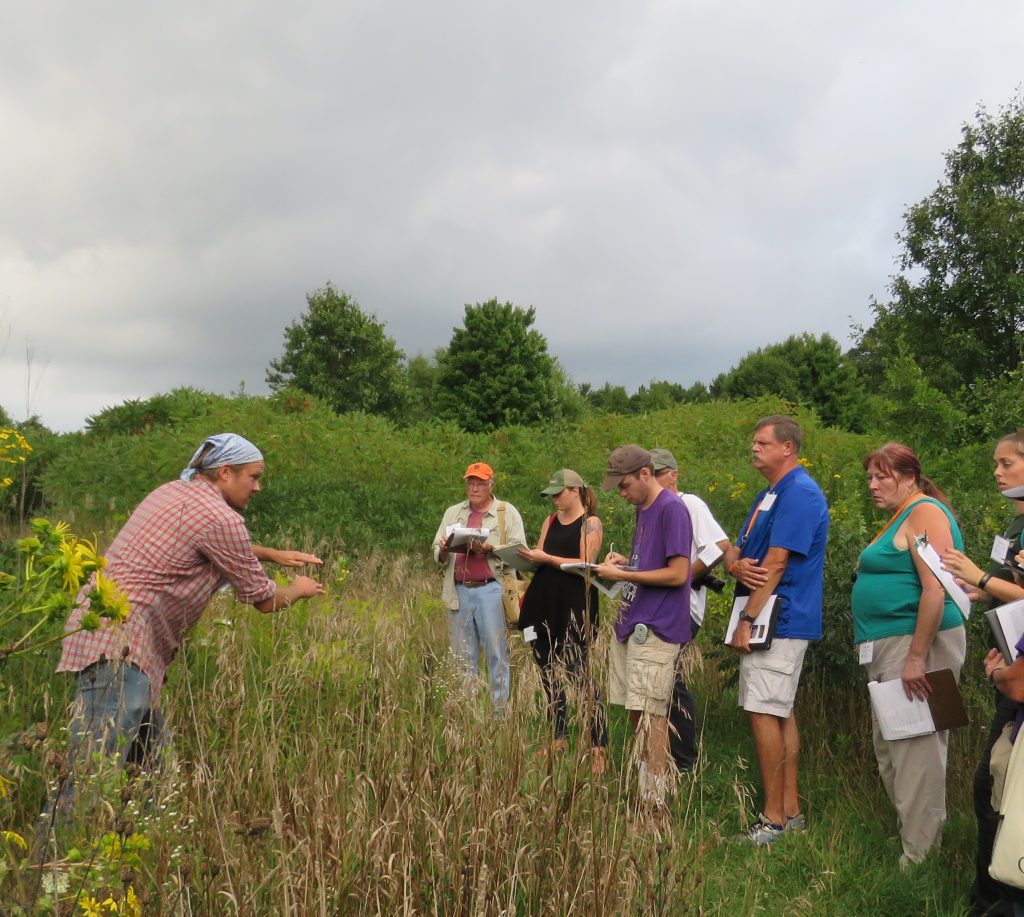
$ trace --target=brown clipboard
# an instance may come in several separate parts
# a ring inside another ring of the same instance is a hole
[[[928,703],[937,732],[960,727],[968,725],[968,718],[955,677],[949,668],[926,673],[926,677],[931,687]]]

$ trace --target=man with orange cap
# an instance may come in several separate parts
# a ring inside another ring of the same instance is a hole
[[[462,668],[467,680],[475,680],[479,670],[479,653],[482,646],[487,664],[490,694],[496,710],[503,711],[509,698],[509,659],[502,602],[502,562],[493,551],[496,546],[526,542],[521,514],[509,503],[497,500],[494,495],[494,471],[485,462],[473,462],[465,470],[466,499],[446,509],[432,545],[435,561],[446,565],[442,597],[449,610],[449,630],[451,650]],[[462,549],[452,549],[452,527],[487,530],[486,537],[472,540]]]

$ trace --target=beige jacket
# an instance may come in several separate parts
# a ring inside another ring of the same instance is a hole
[[[503,544],[526,543],[524,525],[519,511],[510,503],[505,502],[505,537],[504,542],[499,538],[497,508],[500,501],[494,498],[489,509],[484,514],[482,526],[490,530],[486,542],[497,547]],[[452,506],[447,509],[438,528],[433,544],[433,558],[440,563],[439,552],[447,528],[452,525],[467,527],[471,510],[467,500]],[[442,598],[449,609],[455,610],[459,607],[455,587],[454,576],[455,554],[449,554],[444,579]],[[495,578],[500,578],[504,572],[501,560],[492,554],[486,557]]]

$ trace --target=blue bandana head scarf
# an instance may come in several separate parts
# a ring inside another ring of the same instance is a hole
[[[254,462],[263,461],[263,456],[259,449],[248,440],[234,433],[222,433],[208,437],[195,452],[187,467],[180,474],[181,480],[191,481],[199,470],[229,465],[240,465]]]

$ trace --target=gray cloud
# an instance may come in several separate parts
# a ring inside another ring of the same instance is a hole
[[[1013,94],[1024,8],[1007,0],[970,8],[953,2],[835,4],[691,2],[447,4],[299,3],[287,7],[259,2],[126,7],[111,2],[59,8],[39,4],[8,12],[0,39],[0,111],[6,131],[0,162],[0,316],[12,334],[0,358],[0,403],[17,416],[25,413],[25,340],[35,348],[34,391],[28,407],[57,429],[74,429],[104,405],[181,386],[262,391],[266,363],[280,352],[283,328],[303,311],[305,294],[331,280],[375,313],[409,354],[445,344],[466,303],[497,297],[537,308],[539,328],[575,380],[636,386],[653,378],[707,382],[750,350],[797,332],[830,332],[845,342],[850,321],[867,321],[869,296],[884,295],[903,209],[935,186],[947,150],[980,100],[995,108]]]

